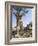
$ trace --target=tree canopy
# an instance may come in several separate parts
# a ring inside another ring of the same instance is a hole
[[[18,7],[14,7],[12,8],[12,12],[15,16],[16,14],[23,15],[24,15],[28,13],[28,10],[26,8]]]

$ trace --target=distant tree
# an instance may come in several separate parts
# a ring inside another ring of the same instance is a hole
[[[29,24],[32,28],[32,22],[31,22]]]

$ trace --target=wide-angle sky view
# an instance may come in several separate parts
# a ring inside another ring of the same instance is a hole
[[[28,10],[28,13],[25,13],[25,16],[22,17],[23,26],[26,27],[28,23],[29,24],[32,20],[32,9],[31,8],[27,8],[24,10]],[[13,13],[13,12],[17,13],[16,12],[13,8],[12,13],[12,27],[15,27],[16,25],[16,17]],[[21,11],[20,13],[22,13]]]

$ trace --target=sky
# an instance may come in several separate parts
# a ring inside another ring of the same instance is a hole
[[[25,16],[22,16],[22,18],[23,26],[26,27],[28,23],[29,24],[32,20],[32,9],[31,8],[27,8],[24,10],[28,10],[28,13],[25,13]],[[16,12],[13,8],[12,13],[12,27],[15,27],[16,25],[16,17],[13,13],[13,12],[17,13]],[[22,13],[21,11],[20,13]]]

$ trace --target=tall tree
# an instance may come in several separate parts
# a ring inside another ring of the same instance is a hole
[[[23,18],[21,17],[27,14],[28,12],[29,11],[25,8],[19,7],[13,7],[12,10],[12,15],[13,13],[16,17],[17,22],[17,26],[18,28],[19,23],[19,19]],[[17,33],[19,32],[17,28]]]

